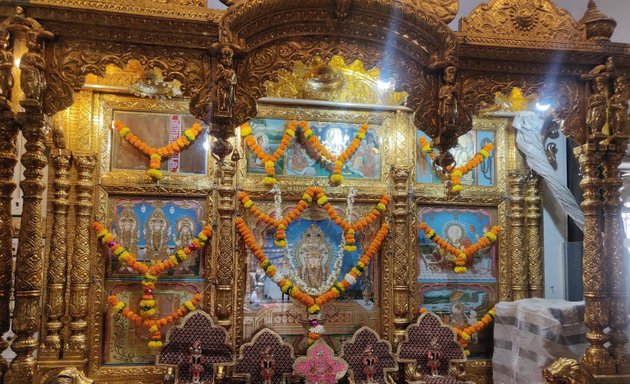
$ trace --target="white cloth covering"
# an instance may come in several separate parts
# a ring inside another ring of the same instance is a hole
[[[514,302],[500,302],[495,307],[494,345],[493,362],[493,379],[495,384],[532,384],[543,383],[542,370],[558,358],[563,357],[579,359],[589,345],[585,335],[588,330],[583,321],[584,317],[584,302],[570,302],[562,300],[525,299]]]

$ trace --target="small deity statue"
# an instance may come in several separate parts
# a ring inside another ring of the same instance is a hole
[[[609,92],[607,79],[603,76],[595,76],[592,81],[592,94],[588,100],[588,106],[586,122],[589,132],[592,135],[602,134],[602,131],[606,123],[607,118],[606,113],[608,96]]]
[[[26,99],[22,101],[22,105],[35,106],[41,105],[43,93],[46,86],[46,80],[44,75],[45,63],[43,56],[42,49],[39,42],[39,32],[35,31],[30,31],[26,33],[26,42],[28,50],[21,58],[20,67],[21,72],[20,83]]]
[[[427,352],[428,362],[427,360],[427,365],[429,368],[432,376],[438,376],[439,368],[441,364],[442,354],[440,347],[437,341],[437,337],[433,337],[430,342],[430,346]]]
[[[444,129],[449,130],[453,129],[455,126],[458,113],[457,106],[457,99],[455,83],[455,78],[457,70],[455,66],[447,66],[444,70],[443,83],[439,91],[439,115],[442,120],[442,125]]]
[[[232,68],[234,51],[226,45],[221,50],[221,56],[220,63],[217,67],[216,94],[216,107],[215,116],[222,117],[231,117],[232,113],[232,107],[234,100],[234,89],[237,83],[236,71]]]
[[[163,376],[162,380],[164,384],[175,384],[176,380],[176,375],[175,377],[174,371],[172,367],[168,367],[167,370],[167,371]]]
[[[8,49],[10,34],[6,29],[0,29],[0,99],[10,100],[12,91],[13,83],[12,71],[13,63],[13,57],[12,52]],[[3,103],[0,103],[0,108],[2,108]]]
[[[318,289],[325,282],[328,276],[328,267],[327,263],[330,259],[330,253],[324,233],[316,224],[312,224],[304,233],[302,239],[298,245],[296,251],[296,260],[301,262],[298,272],[303,281],[310,287]]]
[[[264,384],[272,384],[272,379],[275,373],[274,369],[276,364],[273,354],[271,351],[271,347],[267,346],[261,356],[261,359],[259,365],[261,369],[260,373]]]
[[[144,226],[144,235],[146,242],[145,258],[151,260],[156,261],[168,257],[168,242],[171,236],[171,228],[164,212],[161,206],[155,206],[153,211]]]
[[[363,354],[362,358],[362,362],[364,366],[363,373],[366,375],[367,383],[374,383],[374,377],[376,373],[376,369],[378,362],[378,357],[374,353],[372,344],[368,344]]]
[[[124,245],[132,254],[137,254],[137,250],[138,248],[137,243],[140,237],[139,225],[138,224],[138,219],[132,209],[132,204],[126,204],[123,209],[116,223],[116,234],[120,243]]]
[[[201,384],[201,376],[204,371],[204,365],[205,359],[202,354],[201,340],[196,340],[190,348],[190,353],[189,360],[190,370],[192,374],[192,384]]]
[[[620,76],[615,78],[614,83],[614,93],[610,99],[610,112],[609,133],[611,136],[617,133],[622,134],[627,132],[629,128],[628,125],[628,99],[627,78]]]

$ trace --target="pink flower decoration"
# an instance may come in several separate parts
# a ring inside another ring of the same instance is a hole
[[[308,384],[336,384],[345,374],[348,368],[348,364],[343,359],[334,356],[333,351],[326,343],[320,340],[310,347],[306,356],[299,357],[294,363],[294,372],[299,375],[305,378]]]

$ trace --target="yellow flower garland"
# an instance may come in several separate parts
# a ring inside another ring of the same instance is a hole
[[[146,171],[147,175],[157,182],[163,178],[163,174],[161,170],[161,161],[178,153],[187,146],[194,142],[199,133],[203,130],[202,126],[198,123],[193,124],[191,128],[185,130],[183,135],[174,141],[160,148],[154,148],[148,145],[134,134],[129,127],[125,126],[121,121],[117,120],[113,123],[122,138],[128,142],[135,148],[150,158],[150,168]]]

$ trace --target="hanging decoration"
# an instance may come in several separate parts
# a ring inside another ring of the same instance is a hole
[[[150,158],[150,167],[146,172],[149,177],[158,183],[163,178],[163,174],[161,170],[161,163],[168,158],[173,156],[195,141],[195,140],[203,128],[199,123],[195,123],[188,129],[186,129],[182,135],[174,141],[160,148],[154,148],[148,145],[134,134],[129,127],[125,126],[120,120],[115,120],[114,126],[122,138],[131,144],[135,148]]]
[[[486,248],[496,242],[498,234],[503,230],[499,227],[495,226],[488,232],[483,235],[476,243],[462,249],[457,247],[453,246],[443,239],[425,222],[424,222],[419,225],[418,229],[422,230],[427,238],[433,242],[443,251],[456,257],[451,261],[455,263],[454,271],[457,273],[467,273],[467,265],[471,264],[473,255],[482,249]]]
[[[466,356],[470,356],[470,352],[467,348],[473,335],[474,334],[484,329],[488,326],[494,321],[495,315],[495,308],[493,307],[478,321],[474,324],[466,327],[459,327],[451,325],[455,332],[457,339],[460,344],[464,348],[464,352]],[[420,314],[423,314],[427,312],[426,308],[422,307],[420,310]]]
[[[331,185],[338,186],[342,184],[344,179],[342,173],[344,164],[355,154],[361,143],[365,138],[368,128],[368,124],[364,122],[346,149],[338,156],[332,154],[325,148],[306,121],[300,121],[292,120],[286,124],[285,132],[277,149],[270,155],[261,148],[253,136],[253,130],[249,123],[242,124],[240,131],[245,143],[265,166],[266,176],[263,180],[264,185],[270,187],[274,185],[277,181],[275,170],[275,162],[282,157],[298,132],[301,132],[304,137],[318,157],[313,159],[320,162],[325,166],[332,163],[332,173],[329,180]],[[307,151],[310,156],[311,151]]]
[[[243,218],[238,218],[235,223],[238,230],[246,245],[258,260],[260,268],[281,288],[282,292],[299,301],[307,307],[310,320],[310,325],[308,341],[309,345],[315,342],[324,331],[323,326],[319,323],[321,306],[337,299],[351,286],[356,283],[358,279],[367,268],[371,259],[377,251],[389,230],[389,225],[385,222],[376,234],[372,242],[364,253],[341,281],[333,284],[321,294],[313,295],[305,292],[291,278],[284,277],[273,264],[256,241],[251,231]],[[281,220],[274,219],[260,211],[245,192],[240,192],[239,197],[245,208],[250,210],[258,219],[276,228],[275,244],[282,247],[286,247],[286,236],[279,240],[277,234],[278,229],[284,231],[292,221],[298,218],[311,203],[315,202],[325,210],[329,216],[344,232],[344,241],[352,240],[351,246],[344,246],[343,251],[348,252],[356,251],[354,235],[355,231],[363,229],[375,221],[381,213],[385,211],[390,200],[389,196],[383,196],[373,210],[365,217],[353,224],[338,216],[321,187],[309,187],[302,196],[302,198],[290,212]]]
[[[151,335],[150,348],[158,348],[162,347],[160,328],[175,321],[190,311],[193,311],[201,300],[201,295],[197,293],[190,301],[186,301],[180,309],[166,316],[157,319],[153,318],[156,314],[156,303],[153,293],[159,276],[172,269],[186,260],[192,252],[202,249],[212,234],[212,229],[210,225],[206,225],[188,245],[167,258],[150,266],[138,260],[119,243],[115,239],[114,235],[101,223],[97,222],[91,226],[97,235],[98,240],[107,246],[118,261],[127,265],[143,277],[142,283],[144,290],[143,296],[139,305],[140,311],[139,315],[129,309],[128,304],[118,300],[115,295],[109,296],[107,300],[115,312],[147,328]]]
[[[445,180],[444,184],[447,189],[447,192],[451,194],[458,194],[464,188],[461,184],[461,178],[479,166],[484,160],[488,158],[494,147],[493,143],[488,143],[464,165],[459,167],[448,166],[443,176]],[[427,140],[426,138],[420,136],[419,141],[422,151],[434,162],[437,156],[438,156],[435,150]]]

